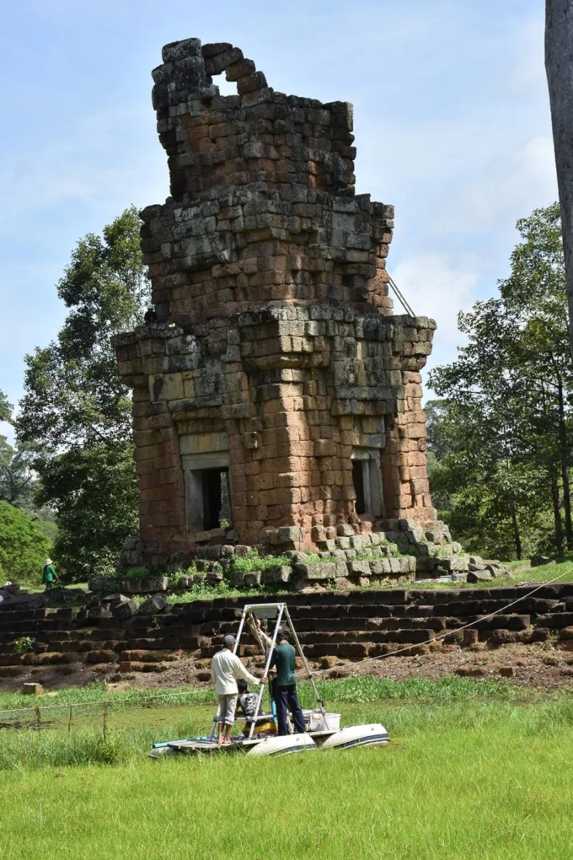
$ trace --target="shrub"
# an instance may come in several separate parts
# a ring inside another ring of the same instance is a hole
[[[123,575],[127,578],[142,578],[146,577],[150,575],[148,568],[141,566],[135,566],[126,569]]]
[[[291,559],[285,555],[260,555],[258,549],[254,548],[243,556],[234,556],[232,563],[232,570],[239,572],[261,571],[269,568],[291,564]]]
[[[14,648],[17,654],[23,654],[33,650],[35,642],[35,640],[29,636],[22,636],[14,642]]]

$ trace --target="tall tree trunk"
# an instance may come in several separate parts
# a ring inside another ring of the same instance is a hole
[[[567,433],[567,429],[565,419],[565,408],[563,386],[559,378],[558,387],[559,433],[559,450],[563,491],[563,504],[565,519],[565,531],[568,549],[573,549],[573,530],[571,510],[569,467],[569,454]]]
[[[522,545],[520,532],[516,509],[514,502],[511,506],[511,516],[514,540],[516,552],[517,559],[520,560],[522,559]]]
[[[555,156],[559,191],[569,307],[569,335],[570,345],[573,353],[573,149],[573,0],[546,0],[545,53],[545,63],[548,82],[552,121]]]
[[[563,553],[563,529],[561,517],[559,487],[557,471],[552,469],[551,474],[551,492],[554,521],[554,535],[557,554],[560,557]]]

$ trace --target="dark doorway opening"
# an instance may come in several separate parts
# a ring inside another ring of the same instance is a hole
[[[364,469],[365,461],[354,459],[352,461],[353,481],[356,496],[355,508],[358,515],[366,513],[366,504],[364,480]]]
[[[217,469],[207,469],[202,472],[203,520],[203,529],[210,529],[217,528],[219,523],[221,503],[221,470]]]
[[[211,468],[200,471],[202,486],[203,516],[203,529],[207,530],[219,528],[223,522],[230,522],[230,505],[228,479],[228,468]]]

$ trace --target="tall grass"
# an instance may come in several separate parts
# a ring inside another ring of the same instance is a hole
[[[400,681],[368,676],[332,680],[322,680],[316,685],[326,702],[357,702],[391,698],[410,699],[414,697],[447,700],[457,697],[481,696],[514,697],[521,694],[517,688],[504,681],[484,679],[476,680],[451,676],[434,681],[423,679],[409,679]],[[214,692],[209,688],[182,688],[110,690],[104,683],[94,683],[81,688],[66,688],[37,699],[18,693],[0,693],[0,722],[4,713],[14,709],[25,709],[32,712],[38,707],[46,717],[56,712],[58,708],[99,706],[106,701],[115,709],[122,707],[138,707],[185,704],[194,705],[214,702]],[[309,682],[304,681],[299,684],[299,692],[304,703],[310,705],[312,701],[312,688]]]
[[[475,860],[569,858],[571,854],[570,802],[573,779],[573,698],[564,695],[551,702],[525,705],[492,697],[446,699],[443,691],[429,703],[396,699],[344,706],[348,722],[382,719],[394,739],[390,747],[343,752],[317,752],[289,758],[260,760],[228,755],[210,759],[177,758],[154,763],[144,759],[146,732],[90,740],[89,754],[98,764],[84,764],[84,751],[70,739],[66,758],[55,758],[43,733],[34,733],[33,742],[54,767],[34,766],[26,749],[32,733],[22,733],[12,766],[0,773],[0,806],[4,811],[0,839],[2,860],[68,859],[79,860],[135,860],[245,858],[365,858]]]
[[[522,690],[499,682],[446,677],[437,682],[415,680],[400,682],[371,678],[356,678],[324,683],[321,690],[330,709],[342,711],[344,724],[382,721],[394,736],[417,733],[431,727],[438,732],[456,727],[481,727],[485,730],[502,719],[507,725],[515,723],[523,732],[527,725],[545,728],[573,725],[573,697],[561,694],[546,702],[540,702],[536,693],[528,704]],[[101,704],[87,711],[83,705],[69,723],[64,709],[61,718],[47,711],[40,730],[29,728],[0,730],[0,770],[87,764],[120,764],[141,758],[154,741],[206,733],[210,728],[215,706],[214,701],[205,697],[182,704],[166,702],[131,708],[111,706],[103,711]],[[301,699],[304,707],[313,704],[311,688],[301,684]]]

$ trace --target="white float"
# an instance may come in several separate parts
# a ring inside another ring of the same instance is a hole
[[[322,742],[321,749],[326,750],[338,749],[336,750],[349,749],[364,746],[371,746],[386,745],[389,741],[389,736],[387,731],[383,725],[379,723],[372,723],[363,725],[351,726],[343,729],[331,735]]]
[[[246,755],[251,757],[272,756],[281,756],[304,752],[316,749],[316,745],[311,735],[304,733],[270,737],[261,740],[250,748]]]

